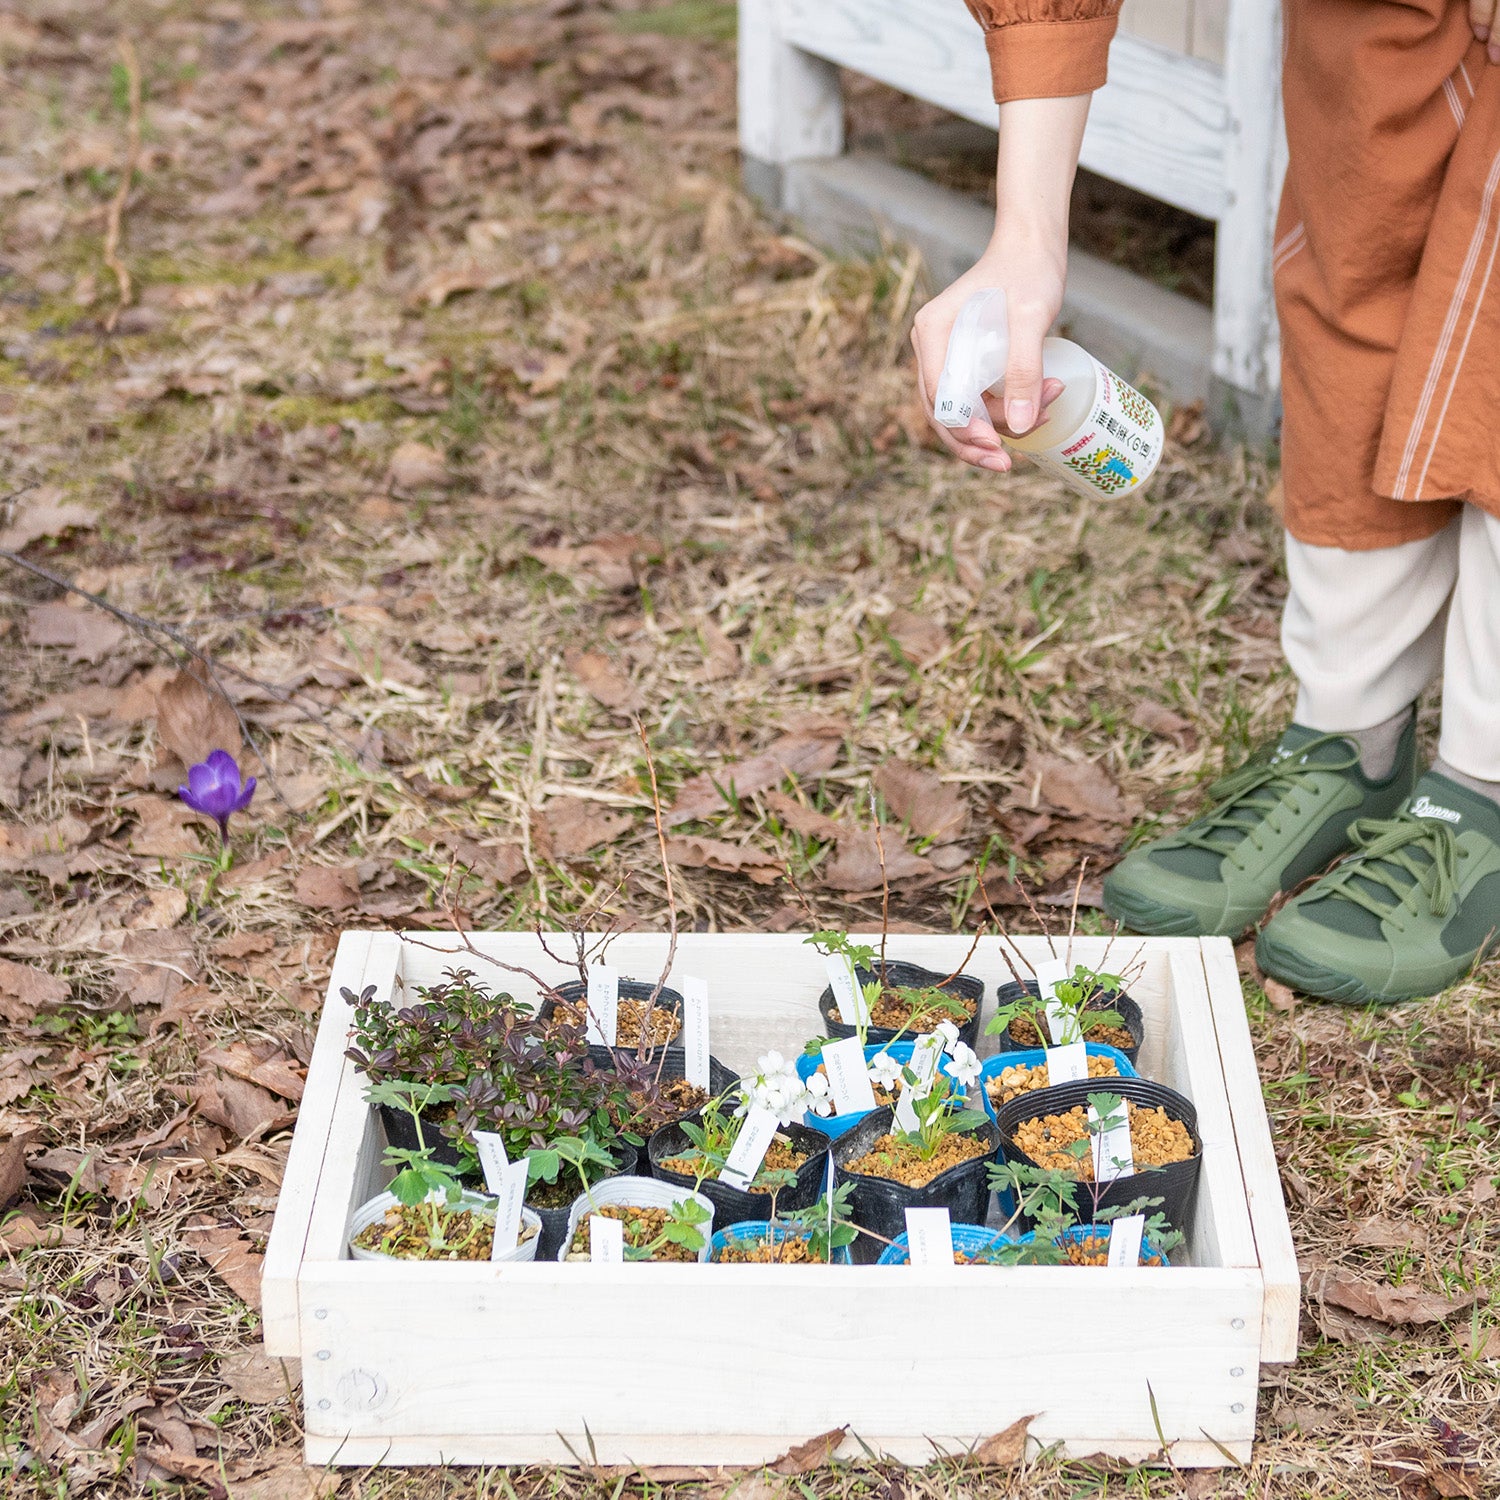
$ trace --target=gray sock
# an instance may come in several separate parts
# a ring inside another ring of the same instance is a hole
[[[1440,757],[1433,762],[1432,770],[1454,782],[1480,795],[1500,804],[1500,781],[1479,779],[1456,769]]]
[[[1341,732],[1358,747],[1361,769],[1368,778],[1377,781],[1386,779],[1394,768],[1399,742],[1415,711],[1414,706],[1405,709],[1381,723],[1366,729]]]

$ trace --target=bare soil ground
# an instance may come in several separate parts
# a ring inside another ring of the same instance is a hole
[[[1033,473],[997,482],[931,451],[910,401],[906,330],[924,283],[914,258],[835,262],[761,217],[736,188],[731,7],[705,0],[527,5],[464,0],[11,1],[0,5],[0,494],[0,545],[134,613],[170,623],[213,656],[251,737],[261,786],[221,862],[214,830],[174,801],[185,763],[240,726],[162,650],[54,584],[0,561],[0,1491],[17,1499],[154,1492],[210,1497],[606,1497],[670,1490],[865,1497],[1002,1495],[1480,1496],[1500,1479],[1496,1098],[1495,968],[1437,1001],[1370,1016],[1308,1005],[1247,975],[1246,992],[1308,1288],[1301,1362],[1266,1378],[1252,1467],[1196,1477],[1041,1461],[1020,1470],[837,1463],[791,1479],[709,1477],[697,1486],[569,1470],[309,1475],[299,1468],[295,1376],[257,1354],[257,1279],[335,933],[346,926],[428,925],[458,912],[476,927],[561,919],[623,877],[632,920],[663,921],[639,717],[664,784],[683,921],[704,928],[807,925],[801,898],[828,924],[879,920],[871,784],[887,827],[900,923],[970,927],[979,881],[1020,930],[1017,880],[1062,904],[1085,857],[1085,892],[1126,841],[1182,816],[1210,777],[1285,718],[1290,692],[1278,657],[1276,532],[1259,463],[1203,448],[1190,411],[1150,493],[1091,511]],[[116,39],[131,37],[146,89],[139,157],[119,236],[129,304],[105,258],[130,135],[131,73]],[[879,91],[860,92],[855,126],[878,128]]]

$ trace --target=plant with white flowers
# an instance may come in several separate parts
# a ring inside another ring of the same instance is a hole
[[[827,1079],[819,1074],[821,1084],[815,1085],[799,1076],[795,1064],[774,1049],[758,1059],[756,1072],[739,1080],[740,1099],[735,1111],[736,1116],[743,1117],[753,1107],[760,1107],[776,1115],[782,1125],[798,1122],[807,1110],[812,1109],[814,1113],[827,1114],[832,1112]],[[827,1108],[819,1109],[815,1106],[821,1101]]]

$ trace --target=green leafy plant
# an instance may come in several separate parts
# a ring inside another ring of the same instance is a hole
[[[946,1074],[937,1073],[923,1092],[917,1073],[908,1066],[902,1070],[917,1125],[915,1130],[904,1130],[893,1122],[893,1135],[910,1148],[924,1161],[932,1161],[947,1136],[971,1133],[988,1123],[988,1115],[981,1109],[974,1109],[959,1102],[954,1083]]]
[[[906,1019],[893,1029],[887,1045],[899,1040],[909,1032],[930,1031],[943,1020],[965,1022],[971,1013],[964,1001],[939,985],[911,986],[886,982],[886,964],[871,945],[853,942],[847,933],[824,929],[811,935],[803,941],[825,955],[843,957],[850,963],[864,1000],[865,1015],[870,1016],[888,993],[909,1011]],[[807,1043],[804,1050],[809,1056],[820,1052],[830,1039],[819,1037]],[[869,1024],[855,1024],[861,1047],[868,1044]]]
[[[851,1219],[851,1199],[854,1188],[853,1183],[845,1183],[835,1189],[830,1199],[826,1193],[814,1204],[806,1208],[778,1215],[772,1222],[785,1230],[787,1236],[807,1240],[810,1258],[817,1261],[830,1262],[835,1251],[852,1244],[860,1232]]]
[[[739,1086],[707,1103],[699,1112],[699,1120],[684,1119],[678,1123],[691,1144],[672,1160],[692,1162],[695,1190],[707,1177],[722,1175],[744,1123],[744,1116],[726,1113],[729,1104],[737,1095],[744,1099]],[[777,1195],[797,1181],[797,1172],[787,1168],[770,1168],[762,1164],[751,1182],[750,1191],[771,1194],[773,1217]]]
[[[1120,992],[1125,984],[1121,976],[1098,972],[1078,963],[1070,976],[1055,986],[1054,994],[1064,1019],[1063,1043],[1084,1040],[1087,1031],[1104,1026],[1124,1027],[1125,1022],[1121,1013],[1100,1001]],[[1046,1005],[1041,997],[1028,992],[999,1007],[985,1030],[990,1035],[1006,1033],[1013,1021],[1020,1018],[1029,1018],[1046,1046],[1051,1044]]]
[[[546,1147],[529,1150],[526,1155],[528,1166],[528,1186],[539,1182],[554,1186],[564,1165],[570,1167],[578,1176],[581,1190],[586,1192],[591,1185],[590,1168],[597,1168],[607,1172],[615,1167],[615,1159],[593,1141],[578,1137],[561,1137],[549,1142]]]

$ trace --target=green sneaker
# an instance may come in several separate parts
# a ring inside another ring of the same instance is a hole
[[[1237,937],[1263,918],[1276,896],[1293,889],[1353,847],[1348,830],[1357,819],[1391,817],[1409,794],[1416,776],[1415,715],[1400,739],[1394,770],[1383,781],[1372,781],[1360,770],[1357,746],[1349,738],[1290,725],[1270,756],[1255,759],[1210,787],[1211,810],[1181,829],[1132,851],[1103,881],[1103,904],[1107,913],[1134,931],[1147,934]]]
[[[1394,819],[1361,821],[1351,832],[1358,851],[1280,910],[1257,938],[1256,959],[1263,971],[1306,994],[1350,1004],[1386,1003],[1434,995],[1463,978],[1500,940],[1500,805],[1432,771],[1421,778],[1410,801]]]

